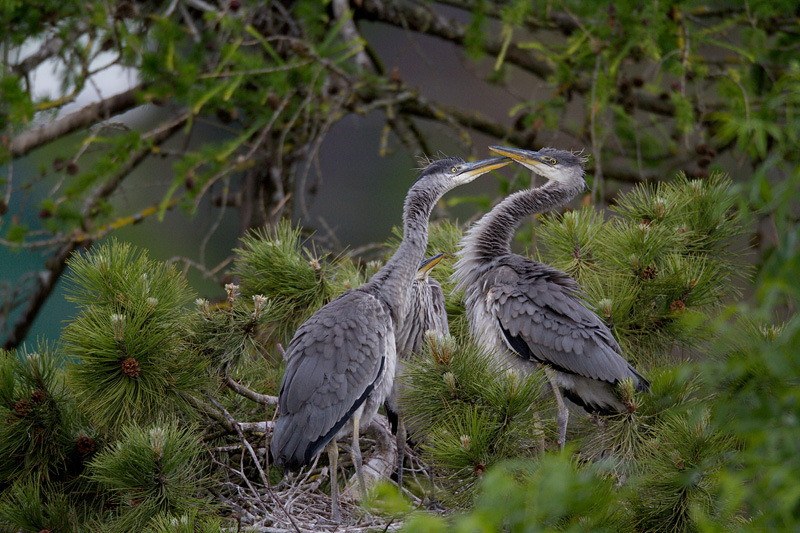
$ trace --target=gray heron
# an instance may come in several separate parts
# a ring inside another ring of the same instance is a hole
[[[625,411],[625,407],[612,390],[619,380],[632,379],[638,392],[648,390],[649,382],[622,357],[620,347],[607,326],[580,299],[580,288],[573,278],[555,268],[512,253],[510,245],[514,232],[524,218],[565,204],[586,187],[581,159],[573,153],[546,147],[537,152],[503,147],[489,147],[493,151],[511,158],[548,180],[543,186],[514,193],[503,200],[469,229],[463,238],[453,276],[457,289],[464,290],[466,311],[472,333],[481,344],[517,366],[543,365],[552,385],[558,408],[558,442],[563,450],[569,414],[561,394],[591,413],[608,414]]]
[[[403,373],[404,362],[408,360],[413,353],[420,353],[426,336],[426,332],[431,331],[440,336],[449,335],[449,328],[444,294],[440,283],[428,275],[446,254],[441,253],[424,260],[420,263],[410,289],[407,311],[401,326],[396,334],[396,342],[398,361],[395,377]],[[397,403],[399,382],[395,379],[392,391],[385,404],[386,411],[396,435],[397,453],[397,485],[402,487],[404,455],[407,435],[404,421],[400,415]]]
[[[394,256],[364,285],[346,292],[321,308],[298,328],[287,349],[287,367],[281,383],[278,402],[279,416],[272,435],[271,454],[276,463],[293,471],[308,463],[326,446],[330,461],[332,512],[332,520],[339,521],[337,470],[338,450],[336,439],[352,434],[352,453],[362,497],[366,494],[359,444],[359,426],[368,424],[392,390],[396,364],[396,333],[401,327],[407,311],[410,286],[427,247],[429,217],[436,202],[452,188],[470,182],[481,175],[511,162],[508,158],[500,157],[469,163],[459,158],[447,158],[432,162],[423,170],[407,194],[403,210],[404,237]]]

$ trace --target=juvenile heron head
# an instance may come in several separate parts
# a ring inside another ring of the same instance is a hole
[[[500,157],[481,160],[473,162],[466,162],[462,159],[457,157],[448,157],[430,163],[421,173],[416,182],[431,179],[444,180],[445,184],[448,189],[471,182],[478,177],[483,174],[504,166],[512,161],[507,157]]]
[[[533,151],[507,147],[491,146],[490,150],[510,158],[549,180],[559,182],[566,185],[585,184],[583,164],[583,158],[571,152],[547,147],[537,151]]]
[[[417,280],[423,280],[427,278],[430,272],[446,255],[445,253],[440,253],[433,256],[422,260],[419,265],[415,278]]]

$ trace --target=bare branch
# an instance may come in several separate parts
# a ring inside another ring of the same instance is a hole
[[[465,111],[459,108],[433,102],[409,91],[399,92],[395,105],[401,115],[412,116],[440,122],[448,122],[442,118],[446,117],[462,126],[523,148],[537,148],[531,145],[530,137],[494,121],[475,111]],[[663,179],[665,174],[655,171],[645,172],[628,164],[618,163],[608,164],[604,163],[603,178],[625,183],[639,183],[643,181],[653,181]],[[372,105],[378,98],[387,99],[386,93],[377,91],[373,88],[361,88],[358,93],[361,104]],[[356,104],[352,109],[358,112],[362,111]]]
[[[103,100],[90,104],[79,110],[64,117],[31,130],[22,133],[11,140],[10,145],[10,152],[13,158],[22,156],[34,149],[57,139],[74,131],[88,126],[134,107],[138,104],[136,96],[146,85],[141,84],[129,90]]]
[[[332,0],[332,8],[335,19],[341,22],[341,32],[344,39],[351,42],[358,42],[359,49],[354,58],[355,63],[361,69],[369,71],[372,63],[361,44],[364,40],[361,36],[352,18],[352,12],[349,7],[349,0]]]
[[[17,64],[12,66],[12,70],[18,74],[25,75],[36,69],[41,64],[56,55],[61,49],[64,44],[63,39],[57,35],[53,35],[43,42],[38,50],[33,53]],[[85,32],[86,27],[79,27],[75,33],[75,37]]]
[[[390,432],[388,421],[384,415],[375,415],[367,427],[363,429],[363,434],[372,436],[375,440],[375,449],[373,453],[363,465],[362,469],[367,488],[384,479],[389,479],[396,465],[397,449],[396,440]],[[348,482],[346,487],[342,494],[342,499],[357,499],[357,481],[355,473]]]
[[[278,401],[278,397],[260,394],[240,384],[230,377],[226,377],[226,382],[227,386],[238,394],[250,400],[263,405],[277,405]]]
[[[441,38],[463,46],[467,28],[457,21],[448,19],[420,6],[402,2],[383,2],[379,0],[364,0],[355,15],[368,20],[389,24],[416,32]],[[554,70],[547,61],[539,59],[529,51],[520,48],[512,42],[505,51],[505,61],[545,80],[553,74]],[[661,115],[670,116],[674,115],[674,107],[669,100],[663,100],[656,95],[637,90],[626,96],[635,102],[638,109]],[[591,79],[582,79],[573,83],[569,89],[585,95],[591,90]],[[503,43],[499,39],[485,43],[485,51],[492,56],[498,56],[503,48]]]

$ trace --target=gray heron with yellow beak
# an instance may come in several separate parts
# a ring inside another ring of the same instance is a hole
[[[591,413],[609,414],[627,409],[614,393],[614,388],[622,379],[632,379],[637,391],[647,391],[650,382],[624,359],[619,345],[606,325],[580,299],[580,288],[572,277],[552,267],[513,253],[510,244],[516,229],[524,218],[565,204],[586,188],[582,159],[573,153],[552,148],[531,151],[502,147],[490,147],[493,151],[510,158],[548,180],[542,187],[520,191],[507,197],[471,227],[463,238],[453,276],[457,290],[464,290],[466,311],[472,333],[480,343],[508,362],[521,367],[544,365],[557,400],[558,442],[562,449],[566,438],[568,411],[561,394]]]
[[[340,519],[337,474],[338,449],[336,440],[352,434],[352,453],[362,497],[366,494],[359,443],[359,426],[367,425],[391,392],[397,363],[396,334],[407,312],[410,286],[425,252],[428,238],[428,220],[435,203],[449,190],[472,181],[481,175],[510,163],[509,158],[501,157],[468,163],[459,158],[446,158],[432,162],[424,168],[406,196],[403,215],[404,237],[394,256],[364,285],[346,292],[324,306],[298,328],[287,349],[287,367],[281,383],[278,402],[279,416],[271,440],[271,454],[276,463],[292,471],[308,463],[325,447],[329,453],[331,480],[332,517],[337,523]]]

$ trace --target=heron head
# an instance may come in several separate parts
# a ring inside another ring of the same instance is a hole
[[[433,256],[422,260],[419,264],[415,279],[420,280],[426,279],[430,272],[447,254],[443,253],[438,254]]]
[[[487,159],[471,162],[465,162],[463,159],[455,157],[449,157],[429,163],[422,171],[417,181],[434,178],[438,180],[444,180],[445,184],[448,189],[471,182],[481,175],[509,164],[512,161],[506,157],[500,157]]]
[[[537,151],[531,151],[507,147],[491,146],[490,150],[510,158],[549,180],[555,181],[565,184],[585,184],[583,162],[583,158],[571,152],[547,147]]]

